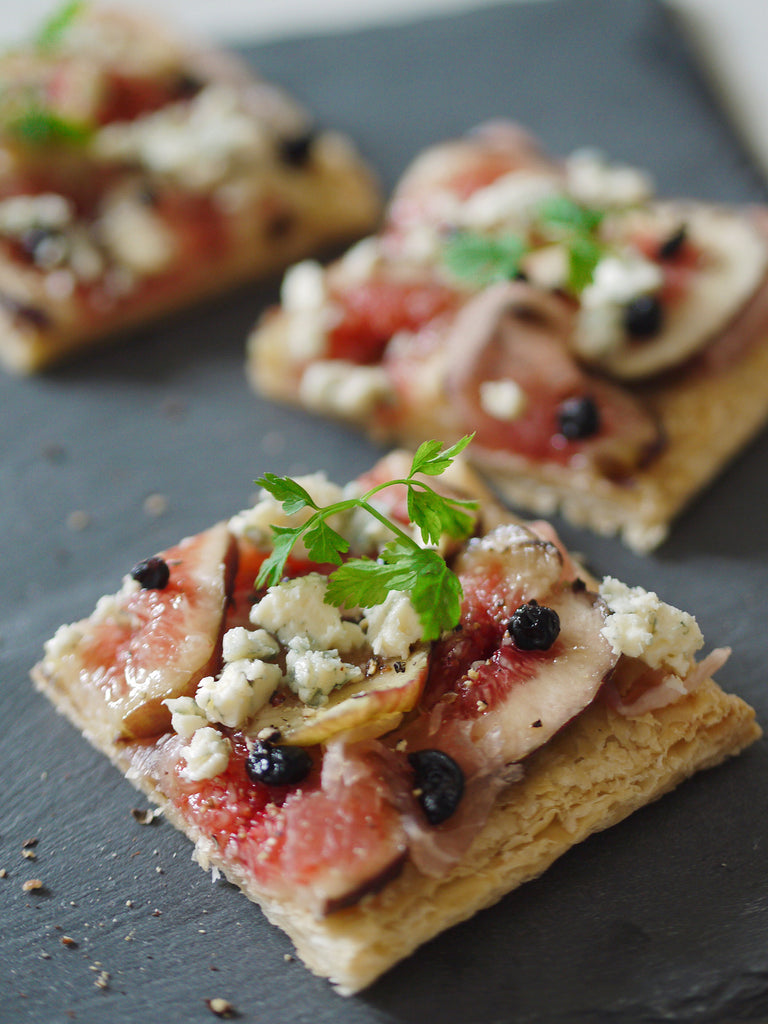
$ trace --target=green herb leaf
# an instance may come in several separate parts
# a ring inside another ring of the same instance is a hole
[[[568,287],[574,292],[579,293],[592,283],[595,269],[603,254],[603,249],[601,245],[589,237],[576,237],[568,243],[569,269]]]
[[[523,239],[514,235],[493,238],[475,232],[461,231],[452,236],[445,247],[443,258],[447,269],[458,278],[467,280],[478,287],[485,287],[495,282],[513,279],[519,271],[521,260],[526,251],[526,245]]]
[[[342,561],[342,554],[349,550],[349,542],[337,532],[331,528],[325,520],[317,518],[311,527],[305,531],[304,541],[311,559],[320,563],[329,563],[340,565]]]
[[[41,108],[31,108],[9,119],[5,126],[7,132],[27,145],[82,145],[91,138],[93,131],[90,126],[63,118],[49,110]]]
[[[474,438],[474,433],[463,437],[453,445],[443,450],[440,441],[430,440],[422,443],[415,453],[409,473],[409,478],[419,474],[438,476],[445,472],[460,454],[464,451]]]
[[[272,525],[272,550],[270,554],[261,565],[256,582],[257,588],[278,584],[284,574],[285,565],[288,557],[302,531],[302,527],[294,528]]]
[[[566,196],[559,195],[551,197],[542,201],[538,208],[539,221],[544,226],[563,232],[574,232],[580,234],[591,234],[595,232],[604,218],[604,212],[578,203]]]
[[[382,604],[391,590],[402,589],[394,585],[401,577],[401,569],[396,565],[388,565],[371,559],[355,558],[345,562],[329,576],[325,599],[327,603],[342,607],[369,607]]]
[[[425,628],[423,639],[429,641],[438,639],[445,628],[442,623],[456,624],[460,618],[462,591],[460,581],[434,550],[426,550],[424,554],[431,557],[421,565],[416,582],[410,591],[411,600]]]
[[[443,533],[453,537],[466,537],[472,528],[473,517],[463,510],[458,502],[454,504],[440,497],[436,501],[434,492],[413,487],[408,491],[407,506],[409,519],[419,527],[423,541],[429,544],[438,544]],[[469,503],[466,507],[470,508],[475,507],[475,503]]]
[[[83,0],[69,0],[52,13],[39,29],[34,40],[36,46],[42,50],[52,50],[60,43],[62,37],[71,24],[86,6]]]
[[[266,473],[255,482],[282,503],[284,512],[288,515],[292,515],[306,507],[318,509],[318,507],[307,490],[296,481],[288,477],[280,477],[271,473]]]
[[[425,548],[396,523],[387,519],[371,502],[374,495],[385,488],[397,485],[406,487],[408,512],[412,523],[418,528],[425,543],[436,544],[444,533],[460,538],[470,534],[474,521],[468,510],[475,508],[477,503],[439,494],[422,480],[413,478],[418,474],[435,476],[445,471],[471,441],[470,434],[445,450],[438,441],[424,442],[414,457],[408,477],[384,482],[373,487],[364,496],[348,498],[320,508],[304,488],[289,478],[266,474],[257,482],[282,503],[286,514],[293,514],[307,508],[315,511],[297,527],[273,526],[273,549],[262,565],[256,583],[257,587],[277,584],[284,575],[286,562],[295,543],[302,538],[311,560],[338,565],[328,578],[325,599],[328,603],[348,607],[370,607],[383,603],[391,590],[409,592],[422,624],[424,639],[432,640],[457,624],[460,615],[461,585],[440,554],[432,548]],[[357,508],[364,510],[387,525],[394,537],[382,549],[378,559],[361,558],[343,559],[350,546],[344,537],[328,525],[328,517]]]

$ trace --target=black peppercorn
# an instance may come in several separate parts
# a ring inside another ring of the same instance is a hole
[[[600,428],[600,415],[595,401],[588,395],[571,397],[563,401],[557,411],[559,432],[568,440],[579,440],[587,438],[597,433]]]
[[[664,321],[664,310],[662,302],[657,295],[650,294],[639,296],[627,304],[624,309],[623,320],[624,329],[629,336],[636,338],[647,338],[656,335],[662,329]]]
[[[279,151],[281,160],[289,166],[302,167],[308,162],[315,138],[315,131],[309,130],[299,135],[287,137],[280,140]]]
[[[143,589],[164,589],[168,583],[170,576],[170,569],[164,559],[158,556],[153,556],[135,565],[130,574],[132,578],[138,582]]]
[[[507,629],[518,648],[528,651],[533,650],[549,650],[556,640],[560,632],[560,621],[557,612],[548,607],[539,605],[537,601],[532,600],[517,609],[510,618]]]
[[[663,242],[659,246],[657,252],[657,258],[662,261],[670,260],[676,257],[683,246],[687,238],[687,230],[684,224],[675,231]]]
[[[435,749],[424,749],[408,754],[408,760],[415,773],[415,783],[417,798],[429,824],[438,825],[451,817],[458,807],[464,792],[464,775],[462,770],[453,758],[443,751]]]
[[[312,759],[304,748],[285,745],[273,745],[256,740],[245,764],[246,772],[251,780],[272,786],[283,786],[297,784],[307,776],[312,766]]]

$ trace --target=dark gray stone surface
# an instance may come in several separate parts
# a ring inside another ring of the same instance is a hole
[[[213,1020],[204,1000],[218,995],[232,1001],[244,1022],[332,1024],[580,1024],[651,1021],[698,1022],[768,1020],[768,766],[764,742],[733,763],[698,777],[670,796],[568,854],[541,879],[429,944],[360,997],[345,1001],[286,957],[291,947],[233,887],[211,879],[190,862],[190,844],[163,822],[141,827],[130,814],[144,800],[32,690],[26,673],[59,623],[85,615],[137,560],[247,504],[258,474],[324,468],[341,481],[370,465],[377,449],[345,429],[259,400],[249,393],[242,372],[244,336],[260,310],[278,294],[274,283],[201,308],[34,380],[0,379],[0,715],[0,868],[0,1022],[47,1024],[74,1020],[90,1024]],[[556,153],[590,142],[653,170],[663,190],[726,200],[763,200],[764,187],[720,114],[663,9],[644,0],[555,0],[543,4],[503,5],[469,14],[350,34],[293,40],[246,51],[258,68],[302,95],[321,121],[352,131],[389,188],[417,149],[489,117],[508,114],[533,127]],[[564,534],[600,571],[619,575],[695,612],[710,642],[735,648],[721,681],[753,701],[766,723],[767,437],[756,441],[679,522],[671,540],[650,558],[638,559],[616,544],[564,527]],[[165,515],[148,515],[144,501],[153,492],[168,498]],[[36,876],[46,884],[38,894],[22,892],[22,882]],[[69,514],[80,511],[89,517],[84,529],[73,530]],[[36,861],[22,858],[22,845],[34,836]],[[94,986],[101,970],[109,972],[108,989]]]

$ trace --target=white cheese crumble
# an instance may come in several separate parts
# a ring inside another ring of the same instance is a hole
[[[286,682],[305,704],[317,706],[327,702],[328,696],[334,689],[362,679],[363,673],[360,667],[343,661],[337,649],[321,650],[311,648],[308,641],[300,636],[289,641],[286,659]]]
[[[572,197],[583,204],[600,208],[611,207],[623,207],[640,204],[649,200],[654,193],[654,182],[649,174],[632,166],[609,163],[598,150],[582,149],[570,154],[565,163],[567,187]]]
[[[523,414],[527,406],[527,401],[525,392],[515,380],[507,379],[491,380],[482,382],[479,391],[480,404],[483,411],[496,420],[509,421],[516,419]]]
[[[228,765],[231,751],[230,743],[219,731],[209,726],[195,730],[189,743],[182,751],[182,756],[186,764],[183,774],[185,778],[191,781],[200,781],[213,778],[225,771]]]
[[[194,699],[210,722],[219,723],[232,728],[242,727],[270,698],[282,679],[282,672],[278,665],[258,659],[243,659],[227,663],[217,677],[208,676],[201,679]]]
[[[167,268],[177,256],[176,237],[162,219],[135,196],[113,197],[106,205],[97,225],[104,244],[114,260],[139,277],[158,273]]]
[[[96,155],[111,160],[134,160],[153,172],[165,175],[192,189],[210,190],[230,175],[241,165],[252,165],[266,158],[270,150],[270,142],[267,134],[241,106],[237,92],[225,85],[208,85],[190,101],[173,104],[129,122],[118,122],[106,126],[99,131],[93,143]]]
[[[406,658],[412,645],[422,639],[423,626],[408,594],[402,591],[390,591],[382,604],[364,609],[367,636],[374,653],[378,656],[389,658]]]
[[[583,290],[573,343],[577,352],[587,358],[597,356],[611,351],[624,343],[623,316],[624,307],[635,298],[657,291],[663,283],[662,271],[658,265],[635,253],[609,255],[600,260],[595,269],[592,283]]]
[[[387,371],[379,366],[363,366],[347,360],[338,359],[314,362],[307,367],[301,379],[299,393],[302,403],[314,410],[339,416],[365,417],[371,414],[379,404],[394,395]]]
[[[55,193],[42,193],[37,195],[26,195],[12,196],[0,201],[0,232],[12,236],[20,235],[32,228],[36,227],[54,230],[61,230],[71,223],[74,218],[74,208],[71,202],[63,196]]]
[[[184,696],[176,698],[170,698],[163,701],[171,713],[171,724],[174,731],[184,738],[190,738],[197,730],[208,726],[208,720],[205,714],[192,697],[188,696]]]
[[[361,240],[349,248],[337,265],[337,274],[342,275],[346,286],[366,282],[372,275],[381,260],[381,242],[374,236],[369,236]]]
[[[601,632],[611,646],[614,653],[639,658],[652,668],[666,667],[680,677],[684,677],[693,665],[695,653],[703,646],[703,636],[694,617],[660,600],[656,593],[647,591],[640,587],[630,587],[611,577],[605,577],[598,590],[611,611]]]
[[[296,637],[305,638],[312,648],[318,650],[349,650],[361,647],[365,642],[363,631],[356,623],[344,620],[338,607],[325,603],[324,599],[327,583],[326,577],[317,573],[311,573],[304,576],[289,580],[269,588],[263,599],[252,607],[250,617],[253,623],[266,629],[286,645]]]
[[[44,643],[45,660],[50,661],[56,661],[71,653],[85,636],[84,623],[61,624],[53,636]]]
[[[560,193],[560,184],[556,175],[548,176],[540,172],[514,171],[500,177],[490,184],[474,192],[465,202],[461,216],[461,224],[479,231],[503,224],[508,227],[525,229],[536,214],[537,208],[544,200]]]
[[[292,313],[308,311],[317,311],[323,306],[327,298],[327,293],[323,268],[316,260],[306,259],[290,267],[286,272],[282,281],[280,294],[281,304],[286,312]]]
[[[253,659],[268,660],[274,658],[279,652],[280,646],[273,636],[265,630],[261,629],[250,631],[243,627],[232,627],[224,634],[222,646],[223,662],[232,662],[244,659]]]

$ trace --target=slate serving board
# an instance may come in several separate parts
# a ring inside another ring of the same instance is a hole
[[[147,803],[32,690],[26,673],[59,623],[85,615],[137,560],[245,506],[260,472],[324,469],[341,482],[367,467],[379,451],[346,429],[262,402],[249,393],[242,374],[244,336],[260,310],[278,294],[274,282],[175,318],[131,340],[33,380],[0,378],[0,779],[0,869],[0,1022],[164,1022],[213,1020],[204,1000],[226,997],[247,1022],[507,1024],[764,1021],[768,1016],[768,764],[763,741],[738,760],[704,775],[565,856],[545,876],[428,945],[361,996],[344,1001],[290,958],[290,943],[232,888],[191,864],[189,843],[163,822],[140,826],[130,811]],[[588,143],[654,171],[661,190],[723,200],[764,200],[764,186],[714,104],[664,8],[643,0],[553,0],[549,3],[502,6],[395,27],[271,44],[245,51],[264,74],[288,85],[314,108],[320,121],[352,132],[389,187],[417,149],[489,117],[510,114],[538,131],[555,153]],[[651,557],[637,558],[614,543],[565,527],[562,532],[600,572],[610,572],[695,612],[711,644],[731,644],[735,651],[720,679],[754,703],[768,724],[765,676],[768,436],[757,440],[679,522],[671,540]],[[21,883],[36,876],[45,883],[40,894],[23,893]],[[22,857],[23,844],[36,837],[36,861]]]

